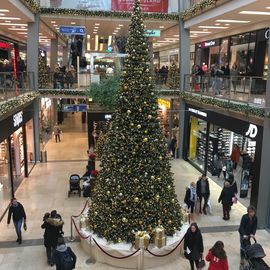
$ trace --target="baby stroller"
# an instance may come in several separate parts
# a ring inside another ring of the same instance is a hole
[[[263,259],[266,255],[261,245],[257,243],[256,239],[253,237],[251,238],[256,242],[252,245],[250,240],[245,240],[244,244],[245,248],[243,249],[242,249],[244,256],[243,262],[241,266],[240,265],[240,270],[270,270],[270,267],[265,263]]]
[[[68,192],[68,196],[69,198],[71,193],[75,194],[77,192],[80,197],[81,197],[81,193],[80,180],[81,180],[80,176],[76,174],[72,174],[70,177],[69,181],[70,187],[69,191]]]

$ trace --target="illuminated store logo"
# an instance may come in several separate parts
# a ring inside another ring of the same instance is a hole
[[[159,106],[163,106],[168,109],[170,109],[170,104],[171,106],[170,101],[164,99],[160,99],[159,97],[158,102]]]
[[[207,117],[207,113],[203,112],[202,111],[191,108],[188,109],[188,110],[193,113],[204,117]]]
[[[23,121],[23,112],[21,111],[17,113],[18,114],[13,115],[13,123],[14,127],[19,127],[20,125]]]
[[[265,38],[268,39],[270,39],[270,29],[269,29],[267,30],[266,30],[265,34]]]
[[[105,114],[105,119],[108,120],[112,119],[112,115],[110,114]]]
[[[245,135],[251,138],[255,138],[257,135],[258,131],[258,127],[256,125],[252,124],[251,125],[250,123],[249,128]]]
[[[214,46],[216,45],[216,42],[214,41],[206,41],[208,42],[203,42],[202,44],[202,48],[204,48]]]

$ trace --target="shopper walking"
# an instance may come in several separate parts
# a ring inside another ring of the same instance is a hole
[[[26,216],[24,208],[22,204],[18,202],[16,198],[12,198],[11,203],[9,207],[7,223],[9,226],[11,219],[11,215],[12,217],[15,228],[17,236],[17,238],[16,243],[17,241],[19,245],[20,244],[22,243],[22,237],[21,228],[24,223],[24,227],[25,231],[27,227],[26,224]]]
[[[230,212],[232,204],[233,198],[235,195],[232,188],[231,187],[230,183],[227,181],[225,181],[225,183],[220,195],[219,199],[218,200],[219,204],[220,202],[222,203],[223,211],[223,219],[226,220],[230,220]]]
[[[173,158],[175,158],[175,154],[176,150],[177,142],[176,136],[174,135],[170,143],[170,148],[172,155]]]
[[[57,123],[56,123],[54,127],[54,132],[56,144],[58,141],[61,142],[60,133],[61,135],[61,130]]]
[[[185,257],[189,260],[190,264],[191,270],[195,270],[194,265],[195,264],[197,270],[198,268],[199,261],[203,258],[203,251],[204,251],[202,234],[201,233],[196,223],[192,223],[186,233],[184,237],[184,248],[185,254],[184,252]]]
[[[196,187],[197,197],[198,195],[200,205],[199,212],[202,213],[202,199],[204,199],[203,212],[206,216],[206,209],[208,202],[210,194],[209,182],[207,177],[204,173],[199,179],[197,182]]]
[[[241,221],[239,229],[240,239],[240,247],[241,265],[243,262],[245,246],[250,245],[250,238],[255,236],[257,229],[257,223],[256,208],[253,206],[249,206],[247,209],[247,214],[243,215]]]
[[[240,162],[240,158],[241,154],[239,146],[236,144],[234,144],[233,147],[231,155],[231,159],[233,163],[233,169],[236,170],[237,168],[238,163]]]
[[[192,214],[194,213],[194,209],[195,203],[197,199],[196,189],[196,185],[195,182],[192,182],[188,188],[187,188],[184,201],[187,205],[188,209],[190,209],[190,213]]]
[[[224,245],[222,241],[217,241],[214,245],[209,251],[207,256],[206,257],[206,261],[210,262],[208,270],[227,270],[229,269],[228,265],[228,261],[226,253],[224,249]]]
[[[232,84],[233,88],[234,94],[236,94],[236,90],[238,77],[237,78],[238,74],[238,71],[237,66],[235,63],[232,67],[231,72],[230,70]]]
[[[55,210],[50,213],[46,213],[43,218],[43,223],[41,226],[41,228],[45,229],[44,236],[44,246],[46,247],[46,251],[47,261],[50,266],[54,265],[54,263],[52,259],[52,254],[55,249],[57,245],[57,240],[62,234],[62,228],[64,223],[61,218],[57,213]]]
[[[53,260],[56,266],[56,270],[71,270],[75,268],[76,264],[76,256],[70,247],[67,247],[65,243],[64,238],[60,237],[62,238],[58,238],[57,243],[57,247],[53,253]]]

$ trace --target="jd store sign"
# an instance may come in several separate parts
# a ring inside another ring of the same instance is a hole
[[[13,126],[15,127],[19,127],[20,125],[23,121],[23,112],[21,111],[13,115]]]
[[[249,127],[246,133],[245,134],[246,136],[250,138],[255,139],[258,133],[258,128],[257,126],[253,124],[249,124]]]

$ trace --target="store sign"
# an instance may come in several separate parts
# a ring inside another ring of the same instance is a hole
[[[216,46],[216,41],[207,41],[203,42],[201,46],[202,48],[206,48],[214,46]]]
[[[83,35],[83,37],[86,33],[86,28],[83,26],[60,26],[60,28],[59,32],[66,35]]]
[[[11,44],[6,42],[0,42],[0,48],[3,49],[10,49],[11,48]]]
[[[19,127],[20,125],[23,121],[23,112],[21,111],[17,113],[18,114],[13,115],[13,126],[15,127]]]
[[[112,119],[112,115],[110,114],[105,114],[105,119],[107,120],[111,120]]]
[[[270,29],[267,29],[265,33],[265,39],[270,39]]]
[[[141,0],[140,3],[140,4],[142,11],[147,12],[151,12],[168,13],[168,0]],[[134,2],[133,0],[112,0],[112,10],[115,11],[132,11]]]
[[[62,107],[62,111],[65,112],[86,112],[87,110],[87,105],[85,104],[80,104],[76,105],[70,104],[63,104]]]
[[[170,109],[170,104],[171,106],[170,101],[164,99],[160,99],[159,97],[158,101],[158,105],[160,106],[164,106],[165,108]]]
[[[245,135],[248,137],[252,138],[256,138],[256,137],[258,133],[258,127],[256,125],[252,124],[251,125],[250,123],[249,128]]]
[[[145,30],[145,35],[148,37],[160,37],[161,35],[161,31],[159,30]]]
[[[201,111],[196,109],[190,108],[189,107],[188,111],[201,116],[206,117],[207,117],[207,113]]]

